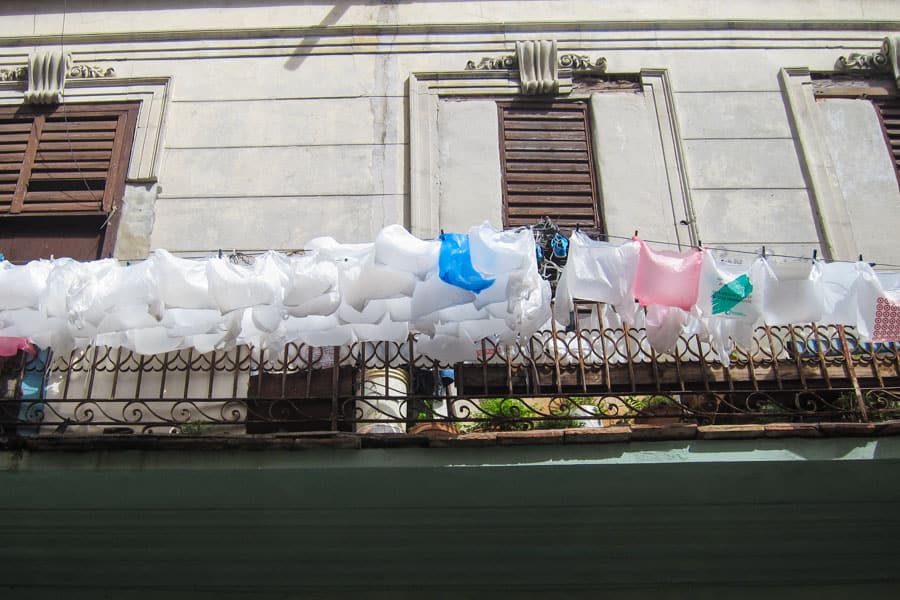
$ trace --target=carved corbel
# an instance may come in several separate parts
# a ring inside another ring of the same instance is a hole
[[[593,62],[587,55],[567,54],[559,55],[557,41],[516,41],[516,54],[493,57],[484,57],[478,62],[471,60],[466,63],[466,70],[518,70],[522,93],[527,95],[548,94],[557,94],[560,86],[559,69],[568,70],[578,74],[593,73],[602,73],[606,72],[607,60],[601,56]]]
[[[898,76],[897,57],[898,38],[885,38],[881,47],[878,51],[871,53],[852,53],[847,56],[839,57],[835,66],[835,71],[848,72],[893,73],[896,78]]]
[[[24,97],[25,103],[38,104],[57,104],[62,102],[64,87],[67,73],[72,61],[71,54],[64,54],[60,50],[36,52],[30,55],[28,65],[28,85]]]
[[[891,37],[885,38],[883,48],[886,47],[887,51],[888,61],[890,65],[890,69],[897,83],[898,87],[900,87],[900,36]]]
[[[27,66],[16,67],[9,69],[0,69],[0,82],[27,81],[27,86],[24,96],[25,103],[40,104],[54,104],[62,102],[66,79],[102,78],[115,76],[113,67],[102,67],[84,64],[73,64],[71,54],[57,50],[36,52],[30,55]]]
[[[541,95],[556,94],[559,89],[557,41],[525,41],[516,43],[516,54],[518,61],[521,91],[526,95]]]

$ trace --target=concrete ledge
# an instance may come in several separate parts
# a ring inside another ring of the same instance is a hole
[[[604,428],[577,428],[564,430],[564,443],[568,444],[573,443],[601,443],[622,442],[629,441],[631,437],[631,428],[626,426],[616,426]]]
[[[816,425],[825,436],[850,437],[865,437],[875,435],[877,431],[877,426],[873,423],[820,423]]]
[[[635,442],[667,442],[687,440],[725,440],[777,438],[863,437],[887,437],[900,435],[900,420],[875,423],[789,423],[722,425],[666,424],[662,425],[638,424],[597,428],[578,428],[500,432],[480,432],[454,435],[446,431],[409,434],[366,434],[334,432],[289,433],[233,436],[177,435],[166,436],[136,435],[112,435],[85,437],[60,435],[22,438],[0,438],[0,451],[51,451],[84,452],[103,450],[245,450],[385,449],[396,448],[469,448],[500,446],[578,445]]]
[[[547,444],[560,444],[564,443],[564,430],[560,429],[554,430],[538,430],[507,432],[497,432],[497,442],[501,445],[524,445]]]
[[[822,433],[815,424],[807,424],[776,423],[764,425],[765,437],[775,438],[790,437],[821,437]]]
[[[765,437],[765,425],[747,425],[717,425],[701,426],[697,428],[697,435],[698,439],[744,439]]]
[[[698,428],[696,424],[670,424],[662,425],[636,424],[630,426],[631,432],[631,440],[636,441],[669,440],[695,439]]]

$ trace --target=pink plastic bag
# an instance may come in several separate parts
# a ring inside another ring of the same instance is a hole
[[[24,350],[28,354],[34,354],[35,350],[32,344],[26,338],[20,337],[0,337],[0,356],[4,357],[13,356],[20,350]]]
[[[640,253],[633,291],[642,306],[657,305],[681,308],[689,312],[697,300],[703,253],[699,250],[693,249],[685,253],[666,251],[653,251],[642,240],[638,240],[640,244]]]

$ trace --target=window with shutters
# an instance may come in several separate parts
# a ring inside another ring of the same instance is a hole
[[[512,227],[533,224],[546,216],[562,227],[580,227],[584,229],[602,229],[599,195],[594,169],[587,104],[582,101],[518,101],[498,104],[500,129],[500,150],[504,211],[504,225]]]
[[[888,97],[873,98],[871,100],[875,107],[878,114],[887,145],[893,161],[898,180],[898,184],[900,184],[900,97],[896,96],[886,96]]]
[[[51,107],[25,106],[0,108],[0,251],[10,259],[25,260],[50,256],[66,256],[86,260],[109,255],[114,236],[115,213],[122,198],[137,118],[138,103],[99,104],[67,104]]]

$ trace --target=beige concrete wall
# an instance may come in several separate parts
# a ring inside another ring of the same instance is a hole
[[[199,0],[184,8],[138,0],[104,3],[68,0],[64,32],[61,0],[0,9],[0,69],[20,65],[35,47],[55,47],[61,39],[79,62],[113,66],[121,79],[169,78],[165,109],[153,202],[140,202],[143,211],[129,232],[129,257],[153,246],[189,253],[229,249],[299,249],[312,237],[329,234],[346,241],[370,240],[384,224],[411,223],[409,169],[410,138],[408,80],[412,73],[460,72],[468,61],[511,53],[518,39],[558,39],[562,51],[607,58],[610,73],[665,72],[670,87],[664,99],[654,87],[631,97],[607,97],[593,102],[594,136],[606,217],[612,234],[640,230],[660,240],[688,239],[677,223],[685,219],[704,243],[756,250],[761,244],[807,255],[819,242],[803,160],[796,147],[777,74],[786,66],[829,71],[839,56],[877,50],[884,35],[897,32],[900,8],[893,0],[833,0],[782,2],[775,11],[754,1],[635,2],[614,0],[599,10],[593,0],[547,3],[518,1],[367,3],[351,2],[314,3],[243,2],[242,6]],[[456,230],[485,219],[497,222],[496,125],[491,123],[490,99],[476,104],[442,102],[436,176],[440,179],[439,221]],[[15,102],[16,83],[0,83],[0,102]],[[661,139],[674,126],[680,134],[674,146]],[[869,226],[861,222],[857,236],[866,237]],[[890,253],[890,241],[876,251]]]
[[[829,99],[818,103],[827,148],[831,156],[858,250],[867,261],[898,264],[897,224],[900,219],[900,195],[894,164],[884,149],[885,141],[874,106],[865,99]]]

